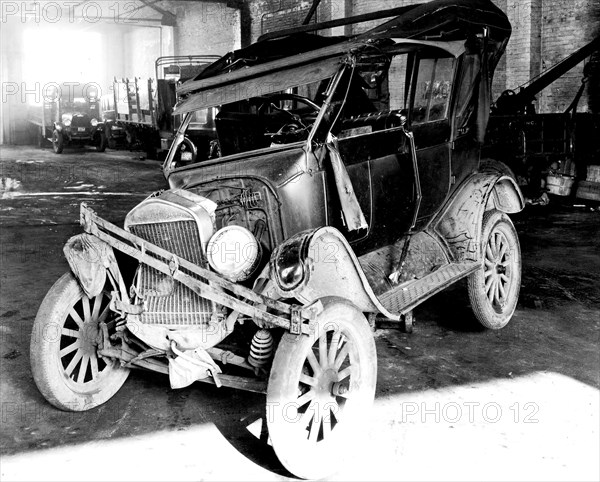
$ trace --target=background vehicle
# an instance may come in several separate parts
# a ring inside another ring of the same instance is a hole
[[[173,139],[173,134],[178,126],[179,120],[173,117],[173,108],[176,102],[176,85],[197,76],[207,65],[219,58],[216,56],[190,55],[188,56],[171,56],[159,57],[155,63],[156,78],[144,80],[140,78],[114,79],[112,109],[107,109],[107,115],[115,120],[116,125],[125,131],[129,148],[142,148],[151,159],[159,155],[163,160]],[[195,127],[198,146],[204,144],[207,151],[209,143],[215,136],[212,121],[212,111],[199,117]]]
[[[93,84],[80,84],[68,83],[51,86],[45,90],[42,103],[34,106],[28,106],[28,120],[37,132],[40,147],[45,139],[52,142],[53,148],[56,153],[62,153],[64,148],[72,145],[77,146],[92,145],[100,152],[105,151],[107,144],[107,140],[104,130],[104,124],[100,119],[100,101],[96,90],[87,88]]]
[[[553,194],[567,196],[571,194],[573,186],[577,179],[585,181],[588,166],[593,165],[600,151],[595,140],[600,132],[600,116],[596,114],[577,112],[579,103],[590,78],[584,73],[580,89],[573,96],[573,101],[564,113],[536,113],[534,103],[535,97],[544,89],[596,52],[600,52],[600,35],[593,40],[577,50],[517,90],[506,90],[496,101],[493,107],[484,152],[507,164],[519,178],[521,183],[529,188],[527,193],[529,197],[536,198],[546,189]],[[552,175],[548,180],[555,183],[545,185],[546,176],[550,171]]]
[[[126,216],[124,230],[106,221],[82,204],[81,223],[86,233],[72,238],[64,248],[71,270],[49,292],[38,313],[35,330],[40,332],[50,324],[62,327],[58,340],[31,340],[33,377],[44,396],[59,409],[83,410],[107,401],[120,387],[131,368],[144,368],[167,374],[174,389],[199,381],[267,394],[266,421],[274,450],[285,467],[299,477],[315,478],[330,474],[343,458],[347,445],[356,443],[374,397],[377,372],[376,348],[371,331],[382,317],[410,330],[413,308],[459,279],[468,278],[468,293],[476,318],[487,328],[500,329],[511,320],[520,290],[521,262],[518,237],[508,215],[523,209],[523,199],[508,167],[479,157],[489,113],[491,76],[512,31],[506,17],[491,1],[440,1],[380,13],[393,19],[354,38],[330,38],[285,31],[220,59],[177,90],[182,98],[174,112],[184,116],[163,168],[171,189],[151,195]],[[198,110],[219,107],[215,122],[219,148],[190,162],[184,155],[195,145],[188,132]],[[133,272],[117,258],[124,255],[139,262]],[[326,28],[318,23],[303,29]]]
[[[114,149],[124,148],[129,146],[125,129],[116,122],[116,114],[114,106],[114,94],[106,94],[101,97],[101,114],[104,125],[105,134],[107,139],[107,144],[109,148]]]

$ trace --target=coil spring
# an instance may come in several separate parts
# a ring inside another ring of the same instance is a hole
[[[267,365],[271,360],[273,353],[273,348],[274,342],[271,334],[268,330],[262,329],[255,333],[251,341],[250,354],[248,358],[248,363],[256,368],[261,368]]]

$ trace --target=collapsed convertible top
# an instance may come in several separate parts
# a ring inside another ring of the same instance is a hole
[[[377,14],[379,19],[393,18],[364,33],[351,36],[323,37],[313,32],[327,28],[334,24],[356,24],[373,19],[372,15],[362,15],[339,21],[304,26],[264,35],[255,43],[247,47],[227,54],[206,68],[203,72],[178,88],[178,94],[182,100],[176,107],[175,113],[179,114],[239,100],[248,92],[257,87],[255,83],[238,85],[243,82],[277,72],[279,77],[276,83],[270,83],[270,87],[262,85],[258,94],[262,95],[286,88],[285,79],[281,78],[281,72],[288,71],[290,79],[302,74],[317,79],[330,77],[344,55],[371,47],[402,43],[406,45],[425,45],[444,49],[456,56],[463,52],[456,46],[482,33],[487,27],[489,66],[493,69],[505,48],[511,33],[510,23],[506,15],[489,0],[436,0],[432,2],[388,10]],[[311,70],[303,69],[299,72],[289,72],[290,70],[311,63]],[[222,88],[236,84],[236,88],[227,92]],[[212,90],[216,87],[220,88],[218,95]]]

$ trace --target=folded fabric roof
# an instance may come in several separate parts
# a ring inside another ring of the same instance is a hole
[[[345,55],[375,44],[386,45],[386,41],[397,44],[426,45],[443,49],[456,56],[462,52],[457,43],[481,33],[486,26],[492,43],[492,58],[498,58],[510,36],[511,26],[506,15],[489,0],[435,0],[428,3],[402,8],[402,14],[362,34],[351,37],[324,37],[304,32],[260,41],[244,49],[229,53],[211,65],[195,78],[183,84],[176,91],[183,100],[178,103],[174,113],[178,114],[238,101],[254,94],[263,95],[302,84],[299,80],[312,77],[311,82],[332,76]]]

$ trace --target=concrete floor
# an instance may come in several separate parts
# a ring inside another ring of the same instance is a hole
[[[379,368],[376,399],[366,437],[333,480],[599,480],[600,424],[600,213],[563,203],[544,208],[530,208],[514,219],[522,244],[524,270],[521,300],[513,321],[501,332],[484,331],[472,320],[462,284],[435,297],[418,309],[414,334],[408,335],[393,329],[376,332]],[[157,162],[140,160],[135,153],[111,151],[101,154],[88,150],[67,150],[59,157],[47,149],[0,147],[2,187],[0,205],[1,288],[0,321],[0,480],[285,480],[290,476],[279,463],[270,447],[254,437],[265,397],[198,384],[179,391],[170,390],[167,378],[135,371],[120,392],[104,406],[85,413],[62,413],[45,402],[32,381],[28,353],[30,329],[39,305],[49,287],[68,268],[61,251],[65,240],[81,231],[77,223],[79,202],[86,201],[111,222],[121,223],[126,212],[151,192],[165,187]]]

